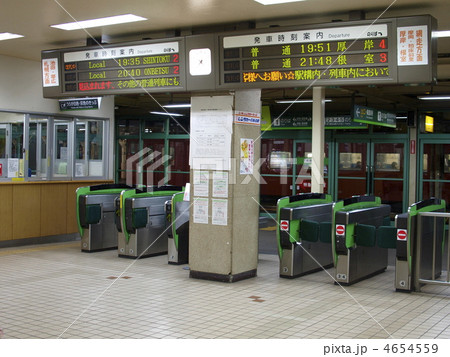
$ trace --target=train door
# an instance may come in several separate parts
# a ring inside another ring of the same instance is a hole
[[[337,141],[337,176],[336,185],[337,199],[342,199],[357,195],[369,194],[381,197],[382,202],[391,205],[393,213],[401,213],[406,209],[407,199],[407,163],[405,155],[405,151],[406,141],[402,140],[388,141],[390,140],[358,140],[353,141],[347,140]]]

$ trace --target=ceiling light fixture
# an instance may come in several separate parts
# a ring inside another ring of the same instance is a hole
[[[418,99],[423,100],[450,100],[450,95],[430,95],[426,96],[418,96]]]
[[[148,20],[142,17],[131,14],[123,14],[125,15],[120,15],[89,20],[79,21],[54,25],[49,26],[55,28],[69,31],[89,28],[119,24]]]
[[[23,35],[15,34],[7,32],[3,32],[5,33],[0,33],[0,41],[2,40],[6,40],[19,38],[24,37]]]
[[[191,104],[189,103],[181,103],[179,104],[170,104],[162,106],[165,108],[190,108],[191,106]]]
[[[273,5],[287,3],[303,1],[306,1],[304,0],[253,0],[263,5]]]
[[[305,99],[303,100],[275,100],[276,103],[281,104],[288,104],[305,103],[313,103],[313,100],[311,99]],[[329,99],[325,99],[325,102],[330,102],[333,100]]]
[[[184,116],[183,114],[173,113],[165,112],[161,112],[153,111],[149,113],[152,114],[161,115],[170,116]]]

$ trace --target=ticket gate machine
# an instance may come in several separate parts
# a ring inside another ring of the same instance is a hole
[[[336,283],[343,285],[349,285],[382,272],[387,268],[388,262],[388,249],[381,247],[377,244],[377,229],[381,228],[383,225],[388,226],[389,218],[391,207],[385,204],[381,204],[381,198],[372,196],[355,196],[351,198],[336,202],[333,208],[333,223],[332,248],[335,255]]]
[[[133,188],[122,184],[103,184],[100,185],[78,188],[76,192],[77,200],[77,219],[78,227],[81,238],[81,250],[84,252],[91,252],[117,248],[118,244],[118,233],[115,225],[116,211],[114,201],[119,197],[121,192]]]
[[[119,257],[138,258],[153,256],[167,253],[168,247],[166,232],[168,228],[165,212],[165,202],[171,198],[174,194],[181,191],[181,187],[171,186],[162,186],[160,187],[151,187],[144,189],[139,189],[123,191],[120,197],[120,218],[123,235],[123,239],[119,239],[118,250]]]
[[[415,286],[415,281],[414,277],[417,272],[416,263],[416,254],[420,251],[420,279],[436,279],[441,275],[442,263],[442,248],[444,232],[444,218],[436,218],[436,223],[433,217],[422,217],[419,232],[418,217],[418,213],[429,212],[445,212],[446,203],[443,199],[432,198],[416,203],[410,206],[407,213],[398,214],[396,217],[396,225],[397,231],[396,246],[395,285],[396,291],[410,292],[419,290],[420,286]],[[435,275],[433,278],[432,267],[433,255],[435,258]],[[417,238],[420,233],[421,237],[421,246],[418,250],[417,243]],[[433,237],[436,236],[436,241],[433,246]]]
[[[281,198],[277,204],[277,216],[278,222],[277,237],[280,261],[280,277],[289,278],[293,278],[318,271],[333,266],[333,260],[331,246],[331,228],[333,201],[330,195],[318,193],[307,193],[299,195]]]
[[[168,263],[176,265],[186,264],[188,263],[189,249],[189,235],[190,201],[184,201],[184,192],[173,194],[172,200],[166,202],[166,214],[168,221],[171,226],[168,232]]]

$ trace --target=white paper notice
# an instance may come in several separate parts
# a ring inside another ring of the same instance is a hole
[[[222,225],[226,226],[227,224],[227,206],[228,200],[224,199],[212,199],[212,224],[215,225]]]
[[[10,159],[12,158],[8,159],[8,177],[10,178],[19,176],[19,159]]]
[[[240,174],[253,174],[254,151],[254,143],[253,139],[249,139],[241,138],[240,141]]]
[[[231,152],[231,143],[233,119],[232,102],[233,98],[230,96],[221,96],[219,97],[196,97],[192,98],[191,120],[190,141],[190,164],[193,169],[224,170],[230,170]]]
[[[186,183],[185,188],[183,199],[183,201],[190,201],[190,183]]]
[[[193,209],[194,214],[193,221],[195,223],[208,224],[208,198],[194,198]]]
[[[427,25],[421,26],[401,27],[397,28],[397,46],[398,66],[421,65],[428,65],[428,40]]]
[[[58,60],[57,58],[51,58],[47,59],[43,59],[42,62],[43,87],[48,87],[59,86]]]
[[[228,172],[218,171],[214,171],[213,174],[213,197],[220,197],[227,198],[228,196]]]
[[[194,197],[208,197],[209,195],[209,172],[207,171],[199,171],[193,170]]]

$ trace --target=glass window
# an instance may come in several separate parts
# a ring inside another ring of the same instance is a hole
[[[95,177],[106,178],[106,162],[107,154],[105,146],[107,142],[108,124],[107,120],[100,120],[92,118],[76,119],[71,117],[63,118],[54,118],[41,115],[0,112],[0,179],[22,178],[31,180],[44,179],[70,179],[74,177]],[[51,157],[47,154],[51,152]]]
[[[25,118],[24,114],[10,113],[0,112],[0,177],[3,178],[24,177],[24,173],[25,163],[23,159],[23,138],[24,118]]]
[[[54,130],[54,160],[53,175],[56,177],[65,177],[70,175],[69,170],[70,170],[69,139],[69,123],[65,122],[55,121]]]
[[[0,124],[0,178],[8,177],[7,176],[7,161],[8,156],[7,152],[9,147],[7,143],[7,125],[5,124]]]
[[[144,127],[144,134],[160,133],[164,133],[164,127],[165,119],[147,119],[149,120],[145,120]]]
[[[135,160],[134,157],[139,151],[139,139],[118,139],[118,150],[117,154],[119,162],[118,182],[121,183],[131,185],[135,185],[138,183],[136,177],[137,168],[138,160]]]
[[[75,176],[80,177],[86,176],[95,177],[104,175],[103,144],[103,121],[92,121],[94,120],[85,121],[77,120],[75,124]]]
[[[133,120],[121,119],[119,120],[118,121],[118,136],[130,136],[134,135],[138,136],[139,134],[139,125],[140,121],[138,120]]]
[[[47,126],[48,124],[47,119],[31,118],[29,124],[28,163],[28,177],[38,178],[45,179],[47,176]]]
[[[183,118],[177,117],[175,118],[170,118],[169,121],[169,134],[189,134],[190,130],[190,119],[188,118]]]

